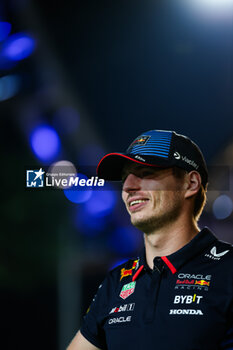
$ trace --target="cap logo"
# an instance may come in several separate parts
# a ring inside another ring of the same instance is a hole
[[[145,159],[138,155],[136,155],[135,158],[141,161],[145,162]]]
[[[148,135],[146,136],[141,136],[134,140],[130,146],[128,147],[130,148],[135,146],[136,145],[140,145],[138,144],[143,145],[145,145],[150,138],[152,136],[148,136]]]
[[[194,161],[190,159],[185,156],[181,155],[177,152],[173,152],[175,153],[173,154],[175,159],[179,160],[180,159],[193,167],[197,170],[199,167],[199,165],[194,162]]]
[[[179,153],[177,152],[175,152],[174,155],[175,159],[180,159],[181,157]]]
[[[185,156],[182,156],[182,160],[184,161],[195,168],[196,170],[199,168],[199,164],[198,166],[194,161],[189,159]]]

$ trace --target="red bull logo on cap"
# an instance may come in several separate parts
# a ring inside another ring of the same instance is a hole
[[[129,147],[129,150],[132,146],[133,147],[136,145],[145,145],[150,138],[152,136],[146,135],[145,136],[141,136],[135,139]]]

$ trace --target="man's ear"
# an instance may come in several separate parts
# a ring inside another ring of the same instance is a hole
[[[186,189],[185,198],[189,198],[196,194],[199,190],[201,186],[201,178],[200,174],[196,171],[192,171],[187,174],[186,182],[187,180],[187,187]]]

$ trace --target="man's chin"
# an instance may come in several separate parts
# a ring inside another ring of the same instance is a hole
[[[146,218],[141,218],[131,217],[131,223],[138,229],[144,233],[148,235],[152,234],[153,233],[158,230],[160,230],[168,225],[170,225],[174,220],[174,218],[169,216],[163,215],[165,216],[158,217],[152,216],[154,217]]]
[[[149,233],[152,232],[154,224],[151,219],[145,219],[133,217],[131,215],[131,222],[133,226],[134,226],[141,231],[145,233]]]
[[[135,227],[143,232],[148,235],[158,230],[160,230],[164,228],[169,226],[176,221],[180,214],[181,210],[181,206],[177,206],[171,210],[166,212],[161,215],[155,215],[148,217],[143,217],[139,215],[131,215],[131,222]]]

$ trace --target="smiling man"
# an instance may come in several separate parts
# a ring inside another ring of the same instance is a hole
[[[99,177],[108,180],[123,182],[122,198],[134,226],[141,230],[144,236],[145,249],[139,258],[133,259],[111,271],[100,287],[90,307],[89,312],[85,315],[81,329],[70,344],[67,350],[93,350],[100,349],[119,350],[128,348],[145,350],[212,350],[233,348],[233,250],[230,244],[219,241],[208,228],[199,229],[198,220],[205,204],[208,175],[206,164],[199,147],[188,138],[173,131],[152,130],[142,134],[133,141],[125,153],[110,153],[101,159],[97,171]]]

